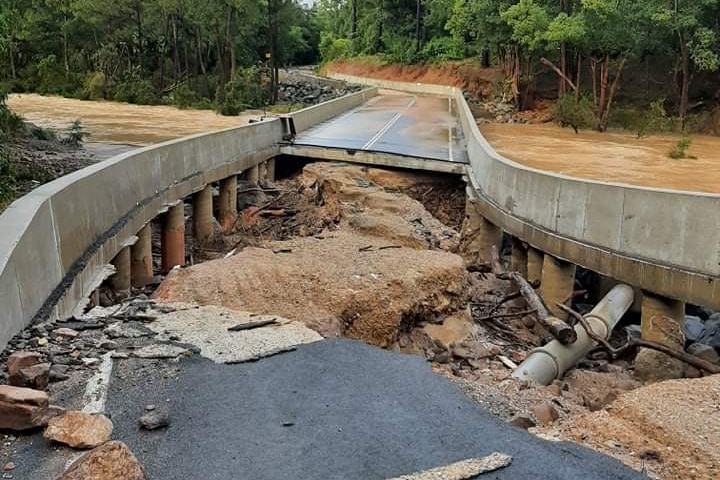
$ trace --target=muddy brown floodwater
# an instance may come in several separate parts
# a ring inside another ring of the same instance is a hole
[[[638,139],[634,133],[614,131],[603,133],[582,130],[579,134],[555,125],[495,124],[481,124],[480,130],[499,153],[515,161],[534,168],[553,171],[574,177],[677,190],[720,193],[720,138],[694,134],[688,154],[698,158],[672,160],[668,155],[679,141],[679,136],[654,135]]]
[[[33,94],[12,94],[8,100],[9,107],[28,121],[40,126],[61,131],[67,129],[74,120],[79,119],[85,129],[90,135],[89,142],[97,142],[136,145],[147,145],[198,133],[212,131],[235,126],[246,125],[250,118],[256,118],[263,113],[259,111],[249,111],[239,116],[231,117],[221,116],[210,110],[198,110],[194,109],[182,110],[174,107],[138,105],[106,101],[87,101],[51,96],[44,96]]]

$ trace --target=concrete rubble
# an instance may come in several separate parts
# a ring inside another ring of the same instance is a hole
[[[88,414],[80,412],[70,411],[66,411],[63,415],[52,418],[48,423],[48,425],[43,435],[47,440],[64,444],[74,448],[85,449],[94,448],[110,440],[113,429],[113,424],[108,418],[101,414]]]
[[[136,457],[125,444],[119,441],[109,441],[87,452],[72,464],[62,475],[59,480],[145,480],[146,476],[142,467]]]
[[[466,480],[475,478],[479,475],[497,470],[510,464],[512,460],[511,456],[496,452],[486,457],[465,460],[449,465],[435,468],[413,474],[400,476],[389,480]]]

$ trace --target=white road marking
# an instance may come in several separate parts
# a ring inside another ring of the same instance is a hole
[[[367,142],[360,150],[369,150],[373,145],[379,141],[382,136],[403,116],[403,112],[398,112],[391,120]],[[417,96],[413,96],[410,102],[404,108],[404,112],[411,108],[415,106],[417,101]]]
[[[107,398],[107,393],[110,381],[113,365],[113,361],[111,356],[113,352],[108,352],[102,356],[102,360],[97,372],[89,379],[84,393],[83,400],[84,406],[82,410],[83,413],[103,413],[105,410],[105,406]]]
[[[397,113],[391,120],[366,143],[360,150],[369,150],[397,121],[402,117],[402,113]]]

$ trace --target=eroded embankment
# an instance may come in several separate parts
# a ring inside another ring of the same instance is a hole
[[[365,169],[361,167],[330,164],[315,164],[305,167],[299,189],[303,191],[293,208],[292,218],[309,208],[316,215],[311,227],[319,220],[330,228],[319,233],[313,228],[300,228],[296,231],[311,234],[245,248],[228,257],[173,271],[154,294],[155,300],[194,302],[281,316],[301,321],[326,336],[345,335],[385,347],[393,345],[401,332],[423,320],[442,321],[442,316],[464,307],[468,298],[469,280],[462,257],[449,252],[457,243],[459,233],[436,220],[421,203],[398,191],[419,183],[417,177],[404,173]],[[256,224],[263,211],[253,205],[240,216],[240,227]],[[287,217],[289,209],[275,206],[270,216]]]

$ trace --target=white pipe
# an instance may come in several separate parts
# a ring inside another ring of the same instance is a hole
[[[577,340],[573,344],[565,345],[556,340],[532,351],[526,359],[515,371],[512,376],[517,379],[534,382],[541,385],[549,385],[554,380],[561,377],[565,371],[571,368],[591,350],[596,346],[595,342],[589,337],[583,327],[578,324],[575,328],[577,335]],[[631,286],[620,284],[612,289],[597,305],[590,313],[584,316],[594,333],[608,339],[614,327],[631,306],[634,300],[634,292]]]

